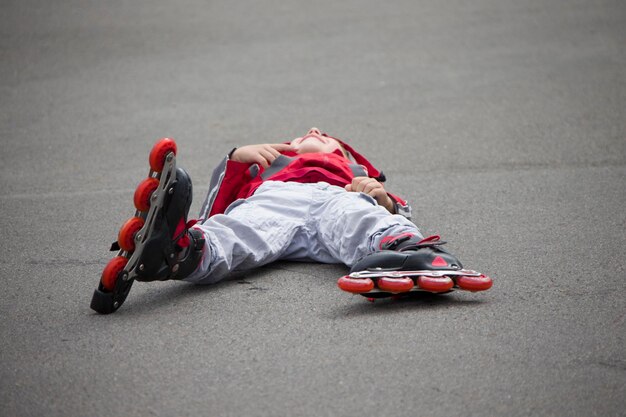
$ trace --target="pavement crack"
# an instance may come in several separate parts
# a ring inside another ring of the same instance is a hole
[[[626,361],[617,359],[614,360],[603,361],[599,361],[595,363],[598,365],[607,368],[622,371],[626,371]]]
[[[269,291],[269,288],[261,287],[251,287],[246,290],[250,291]]]
[[[29,265],[46,266],[76,266],[97,265],[101,265],[106,261],[98,260],[68,259],[28,259],[25,263]]]

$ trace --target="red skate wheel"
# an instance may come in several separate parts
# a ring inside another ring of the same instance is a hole
[[[125,223],[121,228],[118,234],[118,243],[121,249],[128,252],[132,252],[135,248],[135,236],[138,231],[143,227],[145,222],[143,218],[137,217],[133,217],[128,220]]]
[[[101,282],[104,289],[108,291],[112,291],[115,287],[116,282],[119,275],[126,265],[128,261],[127,257],[120,256],[116,256],[110,260],[103,270],[101,277]]]
[[[144,212],[149,210],[151,197],[158,187],[160,181],[155,178],[146,178],[139,184],[134,194],[134,204],[137,210]]]
[[[419,276],[417,280],[417,285],[422,289],[426,291],[433,292],[442,292],[449,291],[453,287],[454,283],[451,278],[445,276],[441,277]]]
[[[414,288],[414,283],[412,279],[407,277],[397,278],[383,277],[378,279],[376,284],[379,289],[390,292],[395,293],[407,292]]]
[[[491,288],[493,284],[492,279],[486,276],[481,274],[480,276],[461,276],[456,279],[456,283],[461,289],[474,292],[479,291],[483,291],[487,290]]]
[[[172,151],[175,155],[178,149],[174,140],[169,138],[162,138],[154,145],[150,153],[149,157],[149,161],[151,169],[156,172],[161,172],[165,163],[166,156]]]
[[[353,293],[365,293],[371,291],[374,287],[374,282],[369,278],[358,279],[347,276],[344,276],[339,279],[337,284],[339,288],[345,291]]]

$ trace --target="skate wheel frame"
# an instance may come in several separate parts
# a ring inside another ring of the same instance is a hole
[[[461,269],[453,270],[388,271],[376,269],[354,272],[339,279],[338,284],[339,288],[345,291],[361,295],[370,298],[383,298],[396,295],[400,296],[411,292],[422,291],[434,293],[445,293],[456,289],[474,292],[488,290],[493,284],[491,278],[472,270]]]
[[[118,242],[120,249],[117,255],[108,262],[103,271],[100,279],[100,283],[92,298],[91,308],[101,314],[108,314],[117,310],[125,300],[134,280],[139,257],[156,220],[158,210],[164,205],[167,192],[176,182],[176,143],[171,138],[162,138],[154,145],[149,155],[150,169],[149,175],[138,186],[132,198],[136,209],[135,215],[124,223],[118,234]]]

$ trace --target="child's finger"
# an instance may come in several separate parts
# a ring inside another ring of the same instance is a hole
[[[277,158],[270,151],[263,149],[259,151],[259,153],[264,160],[266,165],[263,167],[266,168]]]
[[[292,146],[293,145],[282,143],[278,143],[276,144],[270,144],[269,146],[278,151],[288,151],[296,149]]]
[[[262,166],[265,170],[266,169],[270,166],[269,165],[266,159],[260,154],[259,153],[255,159],[255,162]]]
[[[269,145],[267,145],[264,149],[266,150],[273,155],[274,159],[280,156],[281,155],[280,152],[271,146]],[[270,161],[273,162],[273,161],[274,160]]]
[[[365,193],[367,194],[368,192],[374,185],[375,180],[372,179],[367,177],[365,177],[357,183],[356,191]]]
[[[268,146],[261,148],[258,152],[263,156],[271,163],[280,153],[272,148]]]
[[[262,149],[257,149],[251,157],[250,163],[251,162],[253,162],[258,164],[265,169],[269,166],[270,162],[268,162],[267,157],[268,154],[264,155]]]
[[[372,181],[365,183],[362,192],[371,196],[374,196],[375,193],[379,183]]]
[[[375,188],[370,191],[367,194],[375,199],[380,202],[386,195],[386,192],[381,188]]]
[[[363,186],[363,182],[367,180],[369,178],[367,177],[354,177],[351,184],[351,191],[359,192],[362,190]]]

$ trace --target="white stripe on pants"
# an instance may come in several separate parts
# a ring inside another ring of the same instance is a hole
[[[212,216],[203,223],[193,226],[203,232],[207,243],[200,266],[185,281],[206,284],[217,282],[232,272],[252,269],[279,260],[314,261],[324,263],[343,263],[350,266],[367,254],[377,250],[380,240],[386,236],[409,232],[422,236],[417,227],[403,216],[390,214],[384,207],[378,205],[374,199],[366,194],[346,191],[342,188],[323,182],[308,184],[289,182],[268,181],[263,183],[251,197],[235,201],[228,208],[225,214]]]

